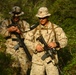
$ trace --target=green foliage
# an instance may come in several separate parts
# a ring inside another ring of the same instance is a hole
[[[51,13],[52,14],[51,17],[50,17],[52,21],[55,22],[55,23],[60,25],[61,24],[61,25],[64,24],[63,26],[64,26],[64,29],[66,25],[69,26],[69,24],[68,23],[71,22],[71,24],[70,25],[72,25],[73,24],[73,20],[75,20],[76,19],[76,14],[75,13],[76,13],[75,7],[76,8],[76,4],[72,2],[71,0],[65,0],[63,1],[63,0],[57,0],[53,3],[53,5],[52,5],[52,9],[50,10],[51,11]],[[67,21],[66,23],[65,21]],[[69,20],[70,19],[70,21]],[[72,20],[72,21],[71,20]],[[75,24],[75,23],[74,24]]]
[[[75,52],[76,46],[74,47],[73,45],[72,51],[72,55],[71,53],[72,57],[72,59],[68,62],[70,63],[66,63],[68,64],[63,68],[63,73],[66,75],[76,75],[76,70],[75,72],[76,64],[76,50]]]
[[[6,40],[4,39],[2,35],[0,35],[0,52],[4,52],[6,48],[5,44],[4,44]]]
[[[20,68],[18,67],[12,67],[12,62],[13,64],[14,60],[11,56],[11,55],[5,52],[6,48],[5,44],[6,40],[4,39],[2,35],[0,35],[0,75],[16,75],[14,74],[19,75],[20,71]]]
[[[10,54],[6,54],[5,52],[0,52],[0,75],[16,75],[14,74],[19,75],[20,72],[20,68],[18,67],[12,67],[12,63],[14,62],[14,58],[13,60]]]
[[[45,1],[41,0],[19,0],[21,1],[17,0],[0,0],[0,8],[1,6],[0,11],[1,11],[0,13],[0,17],[3,18],[10,18],[10,15],[8,14],[11,10],[11,8],[15,5],[17,5],[21,7],[25,14],[21,17],[23,18],[32,25],[32,24],[37,22],[38,20],[35,15],[36,15],[36,14],[38,10],[41,6],[45,6],[48,7],[50,14],[51,12],[51,17],[48,19],[52,22],[55,23],[60,26],[62,27],[66,34],[68,38],[68,46],[60,51],[58,52],[59,56],[60,64],[61,70],[62,70],[64,75],[76,75],[76,70],[75,72],[76,66],[76,60],[75,62],[76,58],[76,49],[75,51],[76,47],[76,0],[43,0]],[[1,35],[0,36],[0,48],[1,52],[6,50],[4,49],[6,48],[4,44],[5,42],[5,41]],[[11,68],[10,71],[8,68],[4,71],[6,72],[6,70],[10,73],[12,72]],[[4,74],[6,75],[8,73]],[[7,62],[6,60],[5,62]]]
[[[7,56],[5,53],[1,52],[0,53],[0,75],[11,75],[13,71],[13,69],[11,67],[12,59],[11,61],[11,57],[8,53]]]

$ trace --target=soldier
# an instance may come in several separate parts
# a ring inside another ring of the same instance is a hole
[[[39,25],[34,29],[28,32],[26,36],[26,40],[25,40],[28,47],[33,50],[32,63],[31,71],[30,75],[45,75],[45,71],[47,75],[59,75],[58,69],[56,65],[58,62],[57,54],[55,54],[54,58],[55,56],[54,60],[51,55],[51,57],[46,55],[45,53],[47,52],[44,50],[44,44],[43,44],[37,39],[41,36],[39,35],[42,35],[48,46],[48,49],[49,47],[51,51],[52,49],[55,50],[56,48],[56,51],[60,49],[60,48],[64,48],[67,44],[67,38],[64,31],[63,30],[63,29],[55,24],[51,23],[48,19],[49,18],[51,14],[49,13],[47,8],[46,7],[42,7],[38,10],[38,14],[37,12],[36,17],[40,18],[39,19]],[[46,59],[42,59],[42,57],[44,58]],[[46,56],[48,57],[45,57]]]
[[[21,20],[20,17],[20,16],[24,14],[24,12],[22,12],[20,7],[18,6],[14,6],[12,9],[12,11],[8,13],[12,15],[12,18],[11,19],[7,19],[2,22],[1,29],[1,33],[6,39],[6,43],[5,44],[7,48],[6,51],[6,53],[10,53],[15,60],[12,65],[13,67],[20,68],[20,75],[26,75],[26,74],[28,67],[28,60],[26,54],[21,46],[20,45],[17,49],[18,42],[19,44],[18,39],[15,34],[11,34],[14,32],[15,32],[21,35],[22,39],[24,39],[24,35],[27,33],[24,34],[23,32],[27,31],[29,29],[29,25],[25,20]],[[12,25],[17,25],[15,26],[10,26]],[[15,50],[16,49],[18,50]]]

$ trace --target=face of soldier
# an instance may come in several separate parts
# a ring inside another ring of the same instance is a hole
[[[42,18],[39,18],[39,20],[40,24],[45,25],[46,25],[47,21],[48,23],[48,18],[46,17]]]
[[[19,20],[19,17],[13,17],[13,21],[16,22],[20,21]]]

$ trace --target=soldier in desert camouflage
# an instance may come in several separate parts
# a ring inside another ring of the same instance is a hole
[[[37,41],[38,36],[39,38],[41,34],[42,35],[48,46],[50,48],[58,50],[61,48],[64,48],[67,44],[67,38],[65,34],[65,33],[62,28],[55,24],[51,23],[48,19],[49,18],[51,14],[49,13],[47,8],[46,7],[42,7],[38,10],[38,14],[37,12],[36,17],[40,18],[39,19],[39,25],[34,29],[28,32],[26,36],[26,40],[25,40],[28,47],[33,50],[32,63],[31,71],[30,75],[45,75],[45,71],[47,75],[59,75],[58,69],[56,65],[58,62],[58,58],[56,53],[55,55],[55,59],[53,59],[49,56],[44,59],[46,60],[40,59],[45,55],[46,51],[44,49],[44,44],[42,44],[38,39]]]
[[[25,20],[21,20],[20,17],[20,16],[24,14],[24,12],[22,12],[20,7],[18,6],[14,6],[12,9],[12,11],[8,13],[12,16],[11,19],[7,19],[2,22],[1,28],[1,32],[0,32],[6,39],[6,43],[5,44],[7,48],[6,51],[6,53],[10,53],[15,60],[12,65],[14,67],[20,68],[20,75],[26,75],[28,68],[28,60],[26,54],[23,49],[24,48],[20,47],[16,50],[15,49],[15,48],[18,43],[18,42],[17,38],[15,34],[11,34],[12,32],[16,32],[21,35],[21,36],[24,40],[24,35],[27,33],[21,33],[27,31],[29,28],[29,22],[28,24]],[[16,23],[18,26],[13,26],[9,27],[9,25],[14,24]]]

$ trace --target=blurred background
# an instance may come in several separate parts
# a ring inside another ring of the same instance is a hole
[[[0,0],[0,24],[1,26],[1,22],[5,19],[11,18],[9,14],[9,13],[14,5],[15,7],[16,5],[21,7],[22,11],[24,11],[25,14],[20,18],[23,19],[27,21],[31,25],[37,22],[38,20],[35,16],[35,15],[40,7],[42,6],[46,6],[49,10],[49,11],[51,14],[50,18],[48,19],[52,22],[60,26],[61,27],[62,27],[66,34],[68,38],[68,45],[63,49],[59,51],[58,50],[59,62],[59,66],[61,73],[61,75],[76,75],[76,0]],[[6,48],[4,44],[6,40],[5,41],[2,35],[0,35],[0,75],[13,75],[13,73],[18,72],[18,69],[16,68],[12,68],[11,65],[14,60],[12,59],[10,54],[7,54],[6,56],[5,51]]]

